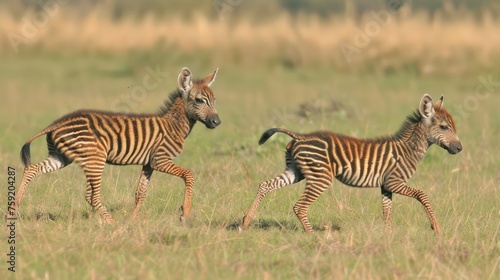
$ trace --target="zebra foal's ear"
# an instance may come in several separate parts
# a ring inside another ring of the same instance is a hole
[[[444,104],[444,96],[440,96],[442,97],[436,102],[435,101],[434,108],[436,110],[441,110]]]
[[[202,81],[202,84],[207,86],[210,87],[210,86],[215,80],[217,73],[219,69],[218,67],[214,72],[205,77]]]
[[[192,87],[193,86],[192,77],[191,71],[186,67],[184,67],[180,72],[178,78],[178,83],[179,89],[180,89],[184,92],[185,92],[189,91]]]
[[[435,113],[435,111],[433,105],[432,99],[429,94],[425,93],[420,102],[419,109],[420,114],[426,119],[431,118]]]

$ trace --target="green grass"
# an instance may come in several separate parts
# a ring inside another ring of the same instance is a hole
[[[23,201],[16,231],[17,273],[8,273],[6,264],[7,242],[3,238],[1,275],[17,279],[315,279],[493,279],[499,275],[500,246],[499,174],[500,156],[497,143],[500,133],[497,110],[500,105],[499,88],[457,124],[464,150],[453,157],[438,147],[432,147],[409,184],[428,193],[443,231],[440,237],[434,236],[422,207],[416,200],[396,195],[394,199],[394,238],[387,240],[381,215],[380,191],[376,189],[353,189],[336,182],[311,207],[309,218],[318,232],[305,234],[291,209],[305,186],[301,183],[269,194],[260,206],[258,214],[248,231],[241,234],[235,228],[252,202],[259,183],[280,173],[284,167],[283,149],[289,139],[284,136],[275,136],[259,148],[256,142],[265,129],[276,125],[303,132],[326,129],[360,137],[379,136],[395,132],[408,114],[415,110],[423,93],[428,92],[436,99],[445,94],[445,107],[453,111],[454,106],[473,96],[480,75],[498,77],[488,72],[466,77],[435,77],[401,73],[388,76],[346,75],[328,67],[290,68],[271,66],[221,64],[206,57],[189,57],[173,53],[138,52],[123,56],[101,54],[67,55],[30,53],[3,57],[0,66],[0,91],[3,105],[0,114],[0,152],[2,181],[9,165],[17,169],[17,183],[23,178],[19,150],[26,139],[62,115],[80,108],[110,110],[114,101],[130,93],[126,87],[141,82],[146,73],[145,66],[158,66],[170,75],[141,102],[136,102],[134,112],[155,112],[176,84],[177,72],[186,65],[200,78],[220,66],[220,71],[213,87],[222,124],[213,131],[197,125],[187,140],[184,151],[176,160],[177,164],[192,170],[196,177],[192,214],[187,227],[182,227],[178,220],[184,191],[182,179],[155,172],[139,220],[130,221],[140,166],[107,166],[104,172],[102,194],[105,203],[117,222],[113,225],[102,224],[99,216],[93,213],[84,198],[85,184],[83,173],[76,165],[39,177],[31,183]],[[46,156],[45,140],[41,137],[32,144],[32,162],[38,162]],[[327,106],[333,100],[343,105],[341,110],[331,111]],[[301,111],[300,104],[316,104],[320,109]],[[1,194],[0,210],[5,211],[7,188]]]

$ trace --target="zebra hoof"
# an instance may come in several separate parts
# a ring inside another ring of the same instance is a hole
[[[242,227],[238,225],[238,231],[239,233],[243,233],[243,231],[244,231]]]
[[[186,226],[186,218],[182,216],[181,215],[180,220],[182,226]]]
[[[436,226],[433,226],[431,223],[431,229],[434,230],[435,235],[439,235],[441,232],[441,231],[440,227],[437,223]]]

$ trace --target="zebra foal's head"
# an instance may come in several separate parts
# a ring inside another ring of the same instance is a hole
[[[422,117],[422,121],[427,130],[427,135],[426,135],[429,145],[436,144],[445,149],[451,154],[456,154],[462,151],[462,146],[457,134],[455,123],[452,116],[443,108],[444,97],[442,96],[437,102],[433,103],[431,96],[425,93],[420,102],[419,111]]]
[[[191,119],[202,122],[208,128],[212,129],[216,127],[221,123],[215,105],[216,100],[210,86],[215,80],[218,69],[201,80],[195,81],[192,78],[192,74],[188,68],[184,67],[180,72],[178,78],[178,84],[179,88],[182,92],[182,96],[186,104],[186,112]]]

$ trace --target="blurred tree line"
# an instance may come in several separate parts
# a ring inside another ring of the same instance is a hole
[[[7,12],[12,15],[21,17],[28,10],[39,10],[51,2],[55,2],[74,11],[76,15],[83,15],[96,10],[104,10],[115,19],[119,19],[124,16],[132,16],[140,18],[146,15],[152,14],[159,18],[171,16],[186,17],[188,18],[196,14],[204,14],[215,19],[222,12],[230,10],[233,15],[246,15],[254,18],[265,19],[284,11],[293,15],[302,14],[311,14],[326,17],[341,14],[346,14],[355,18],[368,11],[386,9],[396,10],[404,6],[408,6],[413,10],[426,10],[431,16],[437,11],[443,11],[447,14],[465,12],[472,13],[479,16],[486,10],[496,17],[500,16],[500,4],[498,0],[208,0],[202,1],[196,0],[65,0],[0,0],[0,12]]]

